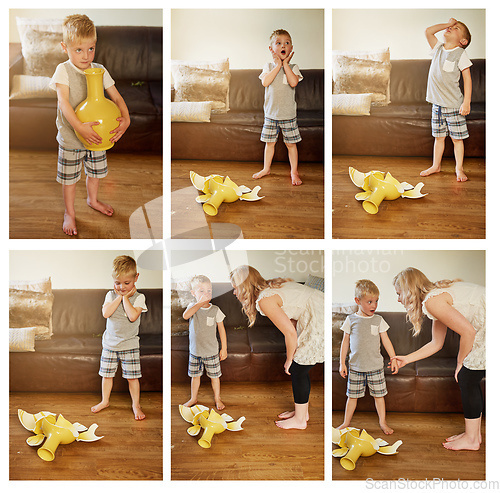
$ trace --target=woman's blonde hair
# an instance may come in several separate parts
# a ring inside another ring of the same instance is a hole
[[[408,267],[395,276],[393,280],[393,284],[396,290],[399,291],[400,299],[407,311],[407,319],[413,324],[413,333],[415,336],[420,333],[423,316],[422,303],[427,294],[434,289],[448,287],[457,282],[461,281],[461,279],[449,280],[441,280],[436,282],[432,282],[419,270],[412,267]]]
[[[278,288],[286,282],[294,281],[289,278],[274,278],[266,281],[255,268],[247,265],[242,265],[230,272],[230,281],[236,292],[238,299],[242,305],[242,310],[248,318],[250,327],[254,325],[257,313],[256,306],[256,301],[261,291],[267,288]]]

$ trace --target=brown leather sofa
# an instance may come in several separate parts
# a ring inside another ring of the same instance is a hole
[[[102,334],[105,330],[106,322],[102,315],[102,306],[107,290],[103,289],[94,289],[82,290],[53,290],[54,300],[52,313],[53,335],[49,340],[35,341],[35,352],[13,352],[9,354],[9,387],[11,391],[42,392],[100,392],[102,378],[98,375],[102,345]],[[142,391],[162,391],[162,314],[163,306],[161,289],[139,289],[145,295],[148,311],[142,314],[139,332],[142,376],[140,382]],[[114,382],[114,391],[125,391],[129,388],[119,369]]]
[[[210,123],[171,122],[171,159],[186,160],[263,161],[264,144],[259,140],[264,119],[263,107],[264,101],[264,88],[259,78],[261,70],[249,69],[247,70],[231,70],[229,97],[229,111],[225,114],[212,114]],[[306,69],[301,71],[304,77],[296,89],[297,115],[302,141],[298,144],[299,160],[303,162],[324,162],[324,69]],[[280,137],[275,150],[275,161],[288,162],[287,150]],[[172,88],[172,102],[174,99],[174,92]]]
[[[390,369],[386,367],[390,360],[385,350],[381,344],[385,365],[385,374],[388,392],[385,398],[387,411],[410,412],[462,412],[462,406],[459,387],[454,378],[454,374],[456,367],[456,360],[459,348],[459,335],[448,329],[443,348],[433,356],[402,367],[397,375],[392,375]],[[406,322],[406,312],[378,312],[390,326],[388,334],[396,353],[403,355],[413,352],[431,340],[431,321],[425,317],[422,330],[418,336],[414,337],[411,328],[411,324]],[[339,373],[340,349],[343,333],[340,329],[345,317],[333,314],[333,361],[332,372],[333,410],[338,411],[344,410],[346,399],[347,379],[342,378]],[[364,411],[375,410],[374,401],[367,390],[365,396],[358,400],[357,410]]]
[[[426,100],[427,77],[431,60],[391,60],[390,95],[391,102],[388,106],[380,107],[371,106],[371,116],[350,116],[336,115],[332,117],[333,125],[333,155],[410,156],[432,156],[433,142],[431,131],[431,106]],[[467,117],[467,121],[470,137],[465,140],[465,155],[471,157],[485,157],[485,124],[486,105],[485,84],[486,78],[485,69],[486,59],[472,59],[473,64],[470,69],[472,80],[472,97],[471,112]],[[445,156],[453,156],[453,145],[450,139],[446,139]]]
[[[113,148],[114,152],[145,152],[162,153],[162,120],[163,116],[162,105],[162,27],[98,26],[97,31],[97,40],[95,61],[104,65],[114,80],[117,88],[127,104],[131,119],[131,124],[123,138]],[[57,100],[53,98],[11,100],[9,106],[9,140],[11,148],[50,150],[57,149],[55,120],[56,116]],[[11,88],[13,75],[22,74],[23,61],[19,44],[19,55],[11,60],[9,73]]]
[[[227,359],[221,362],[222,374],[221,381],[241,382],[246,381],[256,382],[277,381],[285,381],[291,378],[284,372],[283,367],[286,357],[284,338],[283,334],[266,318],[258,314],[254,327],[248,327],[248,320],[242,312],[240,303],[234,295],[230,284],[214,284],[213,289],[214,297],[212,303],[220,308],[226,316],[224,323],[227,337],[228,351]],[[189,383],[188,371],[189,353],[188,322],[181,317],[184,309],[180,304],[176,291],[172,290],[172,300],[171,377],[173,383]],[[323,379],[323,364],[316,364],[310,373],[311,379],[316,382]],[[208,378],[204,375],[203,380]]]

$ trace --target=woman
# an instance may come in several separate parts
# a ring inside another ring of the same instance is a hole
[[[448,328],[460,335],[460,342],[455,377],[460,387],[465,420],[465,432],[451,437],[443,444],[445,448],[452,450],[479,450],[481,442],[481,419],[484,402],[480,384],[485,374],[485,288],[481,286],[456,280],[444,280],[433,283],[419,270],[411,267],[402,271],[394,278],[393,282],[399,301],[405,306],[410,321],[413,325],[415,335],[420,332],[423,313],[432,320],[432,340],[416,351],[406,356],[395,356],[400,368],[409,363],[429,357],[440,350],[443,346]]]
[[[290,279],[277,278],[266,281],[254,267],[243,265],[230,272],[230,279],[236,296],[242,304],[242,308],[249,321],[249,326],[254,326],[257,311],[270,319],[285,337],[286,355],[284,370],[286,374],[291,375],[294,400],[294,410],[279,414],[280,421],[276,421],[277,426],[284,429],[306,429],[309,416],[308,408],[309,404],[310,384],[309,371],[317,363],[324,362],[324,295],[321,291],[296,283]]]

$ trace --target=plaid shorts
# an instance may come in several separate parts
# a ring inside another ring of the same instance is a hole
[[[263,142],[267,142],[272,143],[278,141],[279,130],[281,129],[283,136],[284,143],[299,143],[302,139],[298,128],[297,117],[290,120],[273,120],[265,117],[260,140]]]
[[[449,135],[452,139],[461,140],[469,137],[465,116],[459,114],[459,109],[453,108],[447,108],[432,104],[432,116],[431,120],[432,134],[433,137],[445,137]]]
[[[362,398],[365,394],[366,385],[368,385],[371,397],[382,397],[386,395],[387,391],[384,373],[384,369],[382,367],[381,369],[367,372],[359,372],[353,369],[349,369],[348,385],[347,390],[347,396],[353,398]]]
[[[209,378],[219,378],[222,374],[220,363],[219,354],[213,356],[207,357],[201,357],[193,355],[190,352],[189,361],[188,376],[193,377],[203,376],[203,368],[206,368],[206,373]]]
[[[57,176],[57,182],[66,185],[71,185],[77,183],[81,177],[82,166],[84,166],[86,176],[97,178],[104,178],[108,173],[106,151],[91,151],[84,149],[65,149],[59,146]]]
[[[103,347],[101,357],[99,374],[101,377],[112,378],[114,377],[118,368],[118,361],[121,361],[122,373],[123,378],[128,379],[132,379],[141,378],[140,353],[139,348],[130,349],[130,350],[117,351],[109,350]]]

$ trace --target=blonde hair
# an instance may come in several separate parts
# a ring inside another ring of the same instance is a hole
[[[191,279],[190,284],[192,290],[194,290],[197,285],[207,283],[211,285],[211,281],[207,276],[203,275],[196,275]]]
[[[66,17],[63,22],[62,28],[63,34],[63,43],[67,45],[84,40],[92,39],[95,40],[97,39],[96,29],[94,23],[85,15],[75,14]]]
[[[292,39],[288,31],[287,31],[283,29],[278,29],[274,31],[273,32],[270,37],[270,43],[272,44],[274,40],[277,36],[284,35],[289,37],[291,42],[292,40]]]
[[[355,285],[355,298],[362,299],[365,295],[379,296],[379,290],[377,286],[371,280],[363,279],[357,281]]]
[[[137,274],[137,268],[136,261],[131,257],[126,255],[122,255],[114,258],[113,264],[112,277],[115,279],[122,275],[126,275],[130,274],[135,275]]]
[[[461,28],[463,36],[467,40],[467,44],[464,46],[461,45],[462,48],[466,48],[470,46],[471,40],[471,34],[468,28],[463,22],[459,21],[457,21],[457,24],[459,24]]]
[[[393,284],[396,290],[399,291],[401,301],[407,311],[407,319],[413,324],[413,333],[415,336],[420,333],[423,316],[422,305],[424,299],[427,294],[434,289],[449,287],[455,283],[461,281],[461,279],[449,280],[442,280],[435,282],[431,282],[420,270],[410,267],[402,271],[394,277]]]
[[[263,278],[259,272],[253,267],[247,265],[243,265],[230,272],[230,280],[236,292],[238,298],[242,305],[242,310],[248,318],[250,327],[254,325],[257,313],[256,306],[257,299],[261,291],[267,288],[278,288],[286,282],[294,281],[289,278],[275,278],[267,280]]]

